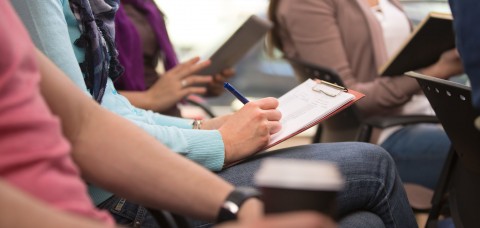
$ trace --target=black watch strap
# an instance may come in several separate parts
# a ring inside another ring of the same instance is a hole
[[[244,202],[248,199],[253,197],[257,198],[261,195],[256,189],[247,187],[238,187],[233,190],[227,197],[224,202],[221,206],[219,213],[217,217],[217,223],[234,220],[238,219],[237,218],[237,214],[241,207]]]

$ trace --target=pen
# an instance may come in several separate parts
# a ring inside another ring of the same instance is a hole
[[[250,101],[246,98],[235,89],[230,83],[226,82],[224,84],[224,88],[225,88],[231,93],[239,100],[244,104],[248,103]]]

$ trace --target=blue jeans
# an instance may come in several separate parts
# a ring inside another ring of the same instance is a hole
[[[340,223],[343,227],[357,227],[361,224],[376,224],[368,227],[398,227],[402,228],[417,227],[413,213],[409,205],[401,182],[392,159],[385,150],[375,145],[363,143],[324,143],[288,148],[262,154],[220,172],[217,174],[227,181],[237,186],[254,186],[253,177],[258,169],[261,162],[264,158],[272,157],[315,160],[325,160],[337,163],[346,179],[346,184],[344,190],[338,194],[337,200],[338,204],[338,212],[341,218]],[[384,224],[375,223],[375,219],[382,222]],[[110,211],[115,207],[117,205],[112,205]],[[202,223],[208,226],[212,224]]]
[[[123,198],[114,195],[96,207],[102,209],[106,209],[112,216],[115,220],[117,224],[129,227],[156,228],[159,227],[154,218],[148,211],[146,208],[137,204],[127,201]]]
[[[99,207],[108,210],[112,215],[118,224],[129,227],[157,228],[161,227],[156,222],[152,215],[149,213],[147,209],[137,204],[127,201],[123,198],[117,196],[113,196],[97,207]],[[360,211],[344,216],[339,222],[339,227],[348,228],[346,227],[357,228],[361,227],[376,228],[381,228],[386,227],[379,216],[371,212],[364,211]],[[213,225],[212,223],[197,222],[199,227],[209,227]]]
[[[338,223],[338,227],[347,228],[384,228],[385,226],[383,222],[379,216],[371,212],[364,211],[360,211],[344,216]]]
[[[450,148],[450,141],[443,129],[433,124],[418,124],[406,126],[397,131],[388,138],[381,145],[384,149],[388,151],[394,160],[399,174],[403,182],[416,183],[432,189],[434,189],[439,178],[442,169]]]

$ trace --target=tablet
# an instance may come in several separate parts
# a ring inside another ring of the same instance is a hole
[[[197,74],[202,75],[213,75],[219,73],[225,69],[233,66],[256,44],[260,41],[273,26],[273,24],[269,21],[261,18],[255,15],[252,15],[232,34],[220,48],[215,51],[213,55],[209,59],[211,60],[211,64],[207,67],[199,71]]]

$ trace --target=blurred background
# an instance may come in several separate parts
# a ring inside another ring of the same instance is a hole
[[[266,11],[269,0],[155,0],[167,16],[167,25],[173,43],[181,61],[194,56],[198,56],[207,59],[252,13],[266,18]],[[297,82],[289,65],[280,59],[272,59],[265,54],[263,48],[263,43],[259,42],[235,67],[237,73],[232,82],[239,91],[250,97],[262,97],[269,96],[278,97],[295,86]],[[401,0],[408,15],[414,24],[422,20],[430,11],[443,12],[450,12],[447,0],[426,0],[422,1],[412,0]],[[225,93],[220,97],[208,100],[209,104],[215,106],[222,106],[229,105],[235,99],[231,94]]]

